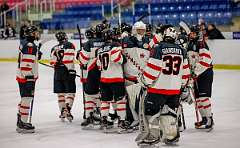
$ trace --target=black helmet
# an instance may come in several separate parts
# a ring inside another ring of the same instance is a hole
[[[61,32],[57,32],[55,35],[56,39],[60,42],[65,41],[63,40],[67,40],[67,36],[65,32],[59,31]]]
[[[29,26],[25,29],[24,34],[27,40],[30,41],[38,40],[40,37],[39,33],[36,32],[38,32],[38,28],[37,27],[32,25],[33,26]]]
[[[189,35],[189,40],[195,40],[195,41],[199,40],[200,36],[200,27],[198,25],[194,25],[190,27],[191,33]]]
[[[156,33],[161,33],[163,36],[163,34],[165,30],[166,29],[170,27],[173,27],[173,25],[169,24],[158,24],[156,28]]]
[[[109,29],[110,30],[106,30],[102,32],[102,39],[105,41],[111,40],[113,35],[113,31]]]
[[[94,37],[94,32],[91,27],[90,29],[86,30],[85,35],[87,39],[95,38]]]
[[[104,29],[105,29],[103,24],[99,24],[97,25],[96,26],[96,30],[95,28],[96,32],[96,36],[97,38],[101,38],[102,37],[102,33]]]
[[[39,30],[38,29],[36,26],[32,25],[33,26],[28,26],[25,30],[25,36],[27,37],[31,36],[35,36],[33,33]]]
[[[146,24],[146,32],[152,32],[152,28],[153,28],[151,24]]]
[[[121,31],[120,28],[114,27],[113,30],[113,35],[118,36],[116,35],[121,35]]]
[[[131,33],[132,29],[132,26],[126,23],[122,23],[121,26],[121,32],[125,32],[125,31],[129,33]]]

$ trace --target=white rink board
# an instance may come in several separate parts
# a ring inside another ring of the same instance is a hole
[[[213,63],[216,64],[221,64],[236,65],[240,65],[240,57],[239,59],[240,51],[240,40],[211,40],[213,41],[208,41],[208,44],[212,52],[213,58]],[[0,58],[16,58],[18,50],[19,42],[18,40],[0,40]],[[42,47],[41,50],[43,53],[43,59],[49,59],[50,57],[50,52],[52,47],[57,44],[57,41],[51,40],[46,42],[45,42]],[[80,46],[79,44],[79,40],[68,40],[71,42],[75,45],[76,49],[78,50]]]
[[[6,63],[2,62],[0,65],[0,95],[0,109],[1,113],[0,124],[0,148],[82,148],[137,148],[134,140],[137,134],[136,133],[119,135],[111,134],[107,135],[98,130],[96,131],[85,131],[81,129],[80,124],[82,120],[83,105],[82,104],[81,85],[78,78],[77,81],[77,93],[73,108],[73,113],[74,117],[73,123],[62,123],[58,118],[59,114],[56,95],[52,93],[53,72],[50,68],[39,65],[39,72],[40,76],[36,86],[36,95],[34,104],[33,117],[32,123],[36,126],[36,133],[23,135],[15,132],[16,122],[17,105],[20,99],[18,91],[18,86],[15,77],[16,63]],[[240,77],[240,71],[228,71],[216,70],[214,78],[212,103],[215,123],[215,129],[210,133],[203,132],[195,129],[193,125],[195,118],[193,106],[185,105],[184,108],[187,130],[182,133],[178,148],[240,148],[240,142],[239,138],[240,134],[240,95],[239,91]],[[166,148],[170,147],[162,145]]]

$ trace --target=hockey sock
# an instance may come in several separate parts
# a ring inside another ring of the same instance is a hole
[[[29,115],[29,111],[31,102],[33,98],[31,97],[22,97],[21,99],[21,103],[19,111],[20,111],[21,119],[24,123],[27,123]]]
[[[110,101],[101,101],[101,115],[104,116],[108,116],[110,107]]]
[[[65,94],[63,93],[59,93],[58,96],[58,102],[60,113],[62,110],[62,108],[66,106],[65,103]]]
[[[126,116],[126,102],[127,102],[125,98],[123,98],[123,99],[116,102],[117,104],[117,108],[116,108],[118,116],[120,117],[120,120],[125,120]]]
[[[76,93],[68,93],[66,96],[66,103],[68,103],[70,108],[72,108],[73,102],[74,102],[75,94]]]
[[[95,101],[94,96],[90,95],[88,95],[86,94],[85,100],[84,105],[85,103],[85,108],[84,108],[86,116],[86,118],[89,117],[91,112],[93,112],[95,104],[94,99]]]
[[[209,98],[205,97],[201,97],[197,99],[197,106],[202,117],[208,117],[212,116],[211,106],[211,102],[210,102]]]

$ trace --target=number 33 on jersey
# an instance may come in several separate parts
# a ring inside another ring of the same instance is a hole
[[[164,42],[161,42],[160,44],[151,51],[151,54],[147,64],[146,68],[144,69],[143,78],[145,84],[149,85],[148,90],[148,92],[153,93],[169,95],[175,95],[180,94],[180,90],[182,86],[186,85],[187,81],[190,76],[190,73],[189,66],[186,54],[186,50],[175,44],[168,43]]]

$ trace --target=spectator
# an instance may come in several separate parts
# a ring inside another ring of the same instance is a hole
[[[6,1],[7,0],[3,0],[5,1],[2,1],[2,4],[0,8],[1,12],[0,10],[1,13],[8,11],[6,10],[9,10],[9,7]],[[2,24],[4,28],[5,21],[6,21],[4,16],[2,16]]]
[[[1,28],[0,26],[0,39],[3,39],[4,37],[4,28]]]
[[[14,27],[12,27],[9,23],[6,25],[5,32],[5,39],[12,38],[16,37],[16,31]]]
[[[225,39],[225,38],[222,34],[216,27],[214,24],[208,24],[208,28],[207,32],[208,36],[208,39]]]
[[[199,29],[200,29],[200,33],[201,39],[202,37],[205,41],[207,38],[207,26],[204,19],[200,18],[198,21]]]

